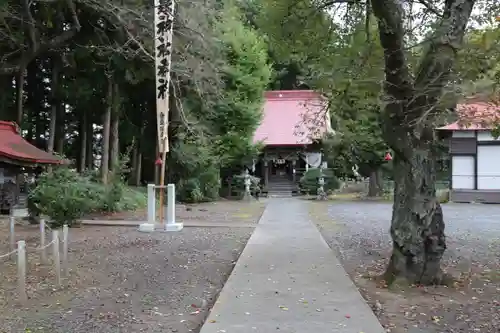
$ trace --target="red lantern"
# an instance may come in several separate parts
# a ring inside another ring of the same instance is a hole
[[[155,165],[161,165],[162,163],[162,161],[160,157],[158,157],[155,162]]]
[[[387,152],[384,158],[385,161],[391,161],[392,159],[392,157],[390,153],[388,152]]]

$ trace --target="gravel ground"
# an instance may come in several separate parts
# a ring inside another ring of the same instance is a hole
[[[180,222],[193,221],[202,221],[224,223],[258,223],[258,218],[262,213],[267,203],[267,198],[259,199],[261,200],[248,202],[232,200],[222,200],[214,202],[210,202],[197,204],[176,204],[176,220]],[[125,212],[106,215],[98,214],[87,217],[87,219],[102,220],[147,220],[147,211],[143,209],[132,212]]]
[[[416,287],[403,290],[389,290],[366,278],[367,274],[378,274],[382,272],[390,255],[391,243],[389,232],[391,212],[391,204],[376,202],[345,202],[323,203],[311,202],[311,214],[316,220],[319,228],[325,239],[334,250],[338,252],[344,266],[389,332],[403,333],[484,332],[498,332],[500,325],[500,206],[465,204],[444,204],[448,248],[444,260],[444,268],[458,279],[453,287]]]
[[[131,228],[95,227],[70,228],[70,278],[64,281],[63,289],[53,287],[54,276],[50,265],[40,265],[38,255],[31,254],[28,259],[28,294],[30,298],[26,308],[19,307],[16,300],[15,264],[8,261],[0,263],[2,274],[0,278],[0,332],[95,333],[134,332],[197,332],[226,280],[254,228],[187,228],[179,233],[162,233],[148,234],[140,233]],[[28,246],[36,246],[36,227],[18,227],[17,238],[27,240]],[[0,253],[7,252],[5,242],[0,243]],[[8,235],[2,230],[0,234]]]

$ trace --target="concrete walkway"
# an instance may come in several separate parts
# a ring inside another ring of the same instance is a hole
[[[354,333],[384,333],[385,331],[348,276],[333,252],[328,246],[315,226],[309,219],[307,202],[294,199],[271,199],[258,225],[241,256],[202,329],[201,333],[248,333],[252,332],[315,333],[331,332]]]

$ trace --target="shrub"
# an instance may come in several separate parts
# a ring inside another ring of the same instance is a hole
[[[119,204],[123,196],[123,192],[125,185],[119,181],[112,181],[109,185],[105,187],[105,192],[102,210],[108,212],[114,212],[119,211]]]
[[[113,179],[112,183],[106,186],[101,183],[92,181],[91,177],[78,174],[77,172],[66,167],[60,167],[51,172],[42,174],[37,181],[37,185],[30,193],[28,197],[28,205],[31,215],[45,215],[50,218],[50,222],[54,227],[59,227],[65,224],[71,225],[86,215],[95,212],[112,212],[124,210],[133,210],[147,205],[147,199],[146,194],[128,188],[123,184],[119,178]]]
[[[192,203],[210,201],[217,199],[219,195],[220,185],[220,176],[219,169],[214,166],[208,166],[199,170],[195,170],[190,177],[179,179],[177,183],[176,196],[178,201]]]
[[[450,196],[449,189],[438,189],[436,192],[437,199],[439,203],[448,203],[449,201]]]
[[[231,178],[231,187],[238,195],[242,197],[244,195],[245,187],[245,175],[243,172],[242,174],[236,175]],[[251,193],[255,193],[260,191],[260,178],[255,176],[249,175],[250,179],[250,189]]]
[[[36,186],[29,194],[28,199],[40,214],[46,215],[51,219],[51,223],[56,226],[61,226],[65,224],[71,225],[84,215],[97,209],[98,199],[103,199],[105,194],[97,192],[97,187],[93,186],[89,179],[81,176],[77,172],[65,167],[61,167],[52,172],[42,174],[39,178]]]
[[[307,170],[300,180],[300,189],[302,193],[312,194],[316,194],[319,186],[318,181],[320,174],[320,170],[321,169],[317,168]],[[339,189],[341,184],[339,180],[334,175],[332,169],[323,169],[323,175],[325,182],[324,186],[324,190],[328,193],[333,191]]]
[[[177,195],[180,201],[190,203],[199,202],[203,201],[204,197],[203,193],[201,189],[201,184],[199,178],[191,178],[184,180],[185,179],[180,180],[178,184]]]

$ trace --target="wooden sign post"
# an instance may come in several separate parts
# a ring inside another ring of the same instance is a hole
[[[160,175],[160,196],[159,200],[160,208],[159,214],[160,218],[160,223],[163,223],[164,211],[165,174],[166,156],[169,149],[168,133],[169,115],[169,90],[171,78],[171,61],[173,34],[173,29],[175,4],[173,0],[155,0],[155,14],[154,18],[155,32],[155,63],[157,110],[157,126],[159,151],[161,156]]]

